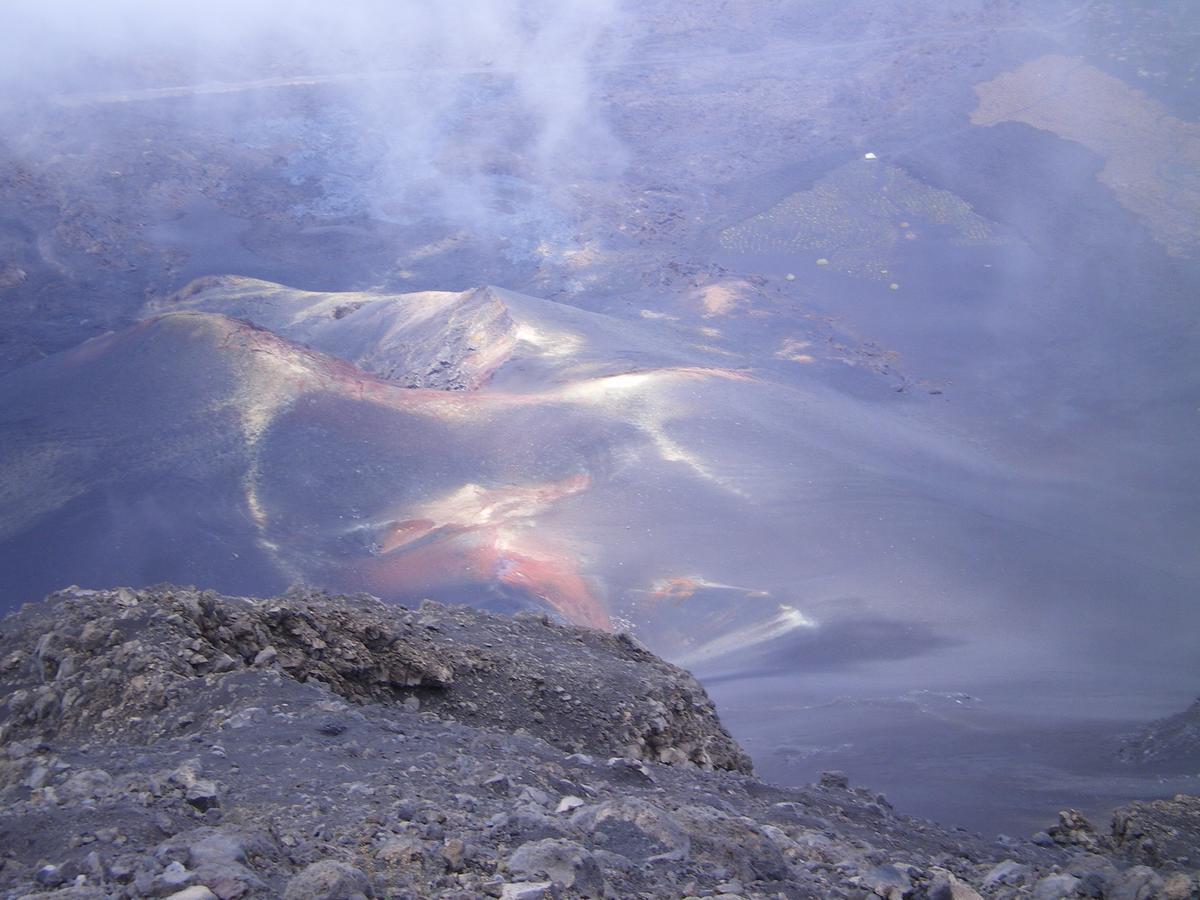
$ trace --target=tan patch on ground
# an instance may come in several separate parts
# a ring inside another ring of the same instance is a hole
[[[970,118],[975,125],[990,126],[1005,122],[1020,122],[1079,143],[1106,159],[1098,179],[1113,191],[1120,203],[1141,219],[1172,255],[1190,257],[1200,256],[1200,230],[1195,227],[1200,206],[1200,124],[1175,118],[1162,103],[1078,59],[1049,54],[975,87],[980,103]]]

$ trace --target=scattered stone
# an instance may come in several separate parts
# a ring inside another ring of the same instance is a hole
[[[1019,886],[1027,883],[1033,870],[1030,866],[1021,864],[1009,859],[994,866],[985,876],[981,885],[987,890],[993,890],[1000,886]]]
[[[1049,829],[1047,833],[1054,843],[1066,847],[1077,847],[1091,850],[1100,847],[1100,841],[1093,826],[1078,810],[1068,809],[1059,812],[1059,823]]]
[[[503,900],[550,900],[557,897],[558,893],[552,882],[528,882],[515,884],[509,883],[502,886],[499,896]]]
[[[957,876],[945,869],[936,869],[931,872],[934,876],[927,890],[927,900],[983,900],[982,896],[973,888],[959,880]]]

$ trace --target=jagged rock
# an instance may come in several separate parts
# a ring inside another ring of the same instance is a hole
[[[963,883],[951,872],[933,869],[934,877],[927,889],[927,900],[983,900],[982,896],[971,886]]]
[[[374,895],[367,876],[360,870],[344,863],[332,860],[324,860],[310,865],[290,880],[283,895],[284,900],[365,900]]]
[[[221,900],[239,897],[250,892],[264,890],[265,884],[248,868],[249,856],[267,856],[275,851],[274,842],[266,833],[236,825],[223,825],[218,827],[202,826],[182,832],[159,844],[155,854],[161,858],[179,859],[195,872],[196,880],[212,889]]]
[[[1059,823],[1047,830],[1050,837],[1057,845],[1068,847],[1077,847],[1087,849],[1094,849],[1100,847],[1100,840],[1093,825],[1078,810],[1068,809],[1059,812]]]
[[[482,786],[497,794],[504,795],[508,795],[513,789],[513,780],[506,775],[501,774],[497,774],[488,778],[482,782]]]
[[[219,806],[218,791],[216,784],[210,780],[202,779],[196,781],[186,789],[185,796],[187,802],[200,811],[205,811]]]
[[[1112,837],[1117,852],[1135,861],[1148,865],[1159,865],[1166,861],[1184,861],[1184,865],[1196,866],[1200,861],[1196,835],[1200,833],[1200,798],[1178,794],[1174,799],[1132,803],[1117,810],[1113,814]]]
[[[780,849],[755,823],[702,806],[687,806],[673,811],[672,817],[687,833],[690,849],[716,861],[731,873],[746,881],[777,881],[786,879],[789,873],[787,861]]]
[[[394,702],[413,712],[420,708],[481,725],[520,726],[569,750],[587,749],[633,757],[632,771],[646,775],[640,759],[750,772],[750,760],[720,725],[702,688],[691,676],[617,636],[540,621],[509,620],[475,610],[426,605],[421,614],[428,627],[413,628],[404,609],[365,596],[337,597],[298,591],[283,598],[255,601],[185,588],[165,587],[141,591],[66,591],[25,607],[8,620],[12,628],[0,639],[0,658],[12,661],[0,674],[5,700],[0,719],[8,738],[78,732],[153,740],[168,730],[166,712],[186,705],[189,685],[198,679],[237,678],[256,670],[277,671],[299,682],[317,681],[351,702]],[[548,683],[574,698],[571,705],[541,697]],[[524,647],[524,654],[500,653],[491,648],[510,645]],[[610,661],[602,672],[592,661],[598,653]],[[50,670],[58,674],[53,690],[43,682]],[[71,696],[70,710],[63,712],[60,697]],[[453,629],[454,642],[438,636]],[[562,652],[542,652],[542,647],[562,647]],[[515,698],[508,704],[495,703],[497,697]]]
[[[632,859],[646,861],[662,859],[681,860],[686,858],[690,847],[689,835],[674,818],[658,807],[639,799],[623,798],[581,808],[571,817],[571,825],[595,836],[598,845]]]
[[[1089,896],[1106,896],[1113,884],[1119,881],[1120,873],[1111,860],[1097,853],[1086,853],[1072,858],[1066,865],[1066,873],[1073,875],[1080,879],[1079,890]]]
[[[86,769],[72,775],[58,787],[59,796],[69,800],[78,800],[95,799],[105,795],[112,787],[112,778],[110,774],[100,769]]]
[[[827,771],[821,773],[819,783],[821,787],[837,790],[845,790],[849,788],[849,779],[844,773],[836,771]]]
[[[520,877],[535,881],[540,875],[582,897],[601,898],[606,894],[605,882],[601,868],[591,853],[582,846],[572,841],[559,839],[545,839],[524,844],[509,857],[507,864],[509,871]]]
[[[912,886],[911,878],[906,872],[891,864],[872,867],[856,879],[861,885],[877,896],[898,900],[911,892]]]
[[[449,872],[462,872],[468,857],[468,848],[464,841],[458,838],[446,840],[441,849],[440,854]]]

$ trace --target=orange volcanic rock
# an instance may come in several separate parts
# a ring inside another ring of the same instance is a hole
[[[699,580],[686,576],[679,576],[656,582],[651,596],[656,600],[671,600],[677,603],[681,603],[691,598],[700,586]]]
[[[769,596],[769,592],[740,586],[711,581],[701,576],[676,576],[657,580],[653,583],[650,598],[655,601],[670,601],[680,604],[690,599],[701,589],[728,591],[742,594],[747,597],[756,598]]]

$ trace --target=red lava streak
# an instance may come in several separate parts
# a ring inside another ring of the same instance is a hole
[[[611,623],[607,614],[591,593],[574,559],[566,556],[539,558],[511,553],[501,553],[499,560],[499,580],[512,587],[521,589],[543,600],[572,622],[604,630],[611,630]]]
[[[670,600],[676,603],[681,603],[693,597],[697,590],[702,585],[696,579],[686,576],[677,576],[656,583],[652,597],[656,600]]]
[[[612,625],[602,603],[589,586],[575,556],[563,542],[539,534],[534,517],[552,504],[586,489],[590,479],[582,474],[554,482],[488,489],[473,483],[411,511],[413,517],[388,523],[379,542],[379,556],[367,576],[378,590],[406,593],[469,582],[501,584],[542,601],[571,622],[609,631]]]

